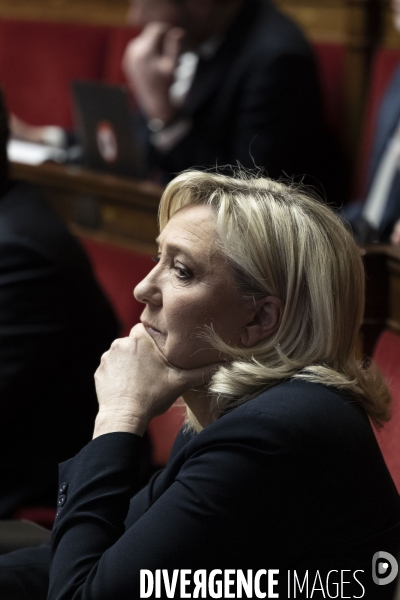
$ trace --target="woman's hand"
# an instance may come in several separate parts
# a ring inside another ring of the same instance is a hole
[[[211,365],[190,370],[181,370],[170,365],[142,324],[138,324],[131,331],[129,337],[115,340],[108,351],[102,356],[101,363],[95,374],[96,389],[99,403],[99,412],[96,418],[93,438],[106,433],[121,431],[143,435],[151,419],[167,410],[179,396],[189,389],[208,383],[220,365]]]

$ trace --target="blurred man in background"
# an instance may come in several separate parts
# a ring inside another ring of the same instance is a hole
[[[329,200],[341,202],[337,195],[340,177],[339,160],[325,131],[316,66],[311,48],[295,24],[281,13],[267,0],[132,0],[130,18],[133,23],[144,26],[143,32],[128,45],[123,62],[123,67],[129,84],[136,97],[149,132],[149,164],[160,170],[166,180],[181,170],[194,166],[211,166],[238,163],[248,167],[263,167],[271,178],[298,176],[315,185],[319,182],[326,188]]]
[[[342,204],[344,187],[342,162],[325,128],[317,72],[313,52],[297,26],[288,18],[278,11],[270,0],[144,0],[132,0],[129,18],[132,23],[143,26],[142,33],[128,44],[123,61],[123,66],[129,86],[139,105],[140,115],[137,124],[144,140],[148,167],[147,176],[164,184],[177,173],[191,167],[213,167],[229,164],[263,168],[271,178],[292,177],[320,187],[331,202]],[[14,118],[12,122],[13,132],[32,141],[54,139],[54,128],[31,128]]]
[[[48,207],[36,189],[28,184],[9,181],[6,148],[8,134],[6,113],[0,96],[0,407],[0,518],[11,517],[20,506],[45,505],[55,507],[58,481],[58,463],[71,457],[91,439],[97,407],[93,375],[104,352],[118,335],[119,326],[113,312],[95,280],[88,260],[77,242]]]

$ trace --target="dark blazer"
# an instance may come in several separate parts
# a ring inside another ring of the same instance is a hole
[[[27,183],[12,184],[0,200],[0,400],[1,408],[0,431],[0,518],[8,517],[17,506],[37,504],[55,505],[58,463],[76,453],[91,437],[97,406],[93,377],[101,356],[118,334],[119,326],[108,302],[95,281],[89,262],[80,246],[42,199],[38,191]]]
[[[192,167],[209,167],[240,163],[246,167],[265,167],[268,176],[275,178],[307,175],[306,180],[315,186],[319,180],[326,189],[329,201],[342,203],[343,198],[338,191],[343,182],[339,156],[325,130],[321,110],[321,99],[315,60],[311,49],[298,27],[267,0],[246,0],[240,12],[213,58],[206,60],[200,59],[195,78],[178,118],[186,117],[191,120],[192,128],[189,134],[171,150],[164,154],[152,149],[150,163],[161,168],[168,179],[182,170]]]
[[[373,553],[383,550],[396,555],[400,547],[400,501],[377,444],[368,419],[358,405],[333,389],[306,382],[292,380],[281,384],[228,413],[196,435],[179,435],[166,468],[136,495],[136,472],[141,441],[137,435],[123,433],[107,434],[93,440],[74,458],[60,466],[59,508],[53,535],[49,599],[99,600],[113,598],[131,600],[139,597],[139,569],[208,569],[279,569],[279,598],[287,598],[287,569],[308,570],[313,581],[318,568],[324,580],[329,569],[347,570],[345,591],[368,600],[391,599],[394,585],[378,586],[371,582],[371,565]],[[18,552],[0,558],[0,590],[10,600],[45,599],[44,584],[49,548],[45,547]],[[362,588],[349,573],[357,569]]]

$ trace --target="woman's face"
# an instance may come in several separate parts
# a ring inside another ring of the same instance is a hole
[[[249,303],[240,298],[229,267],[224,258],[218,250],[215,226],[215,216],[211,208],[205,205],[188,205],[176,212],[162,232],[158,240],[159,246],[158,263],[146,278],[136,286],[134,292],[135,298],[146,305],[141,317],[142,322],[160,350],[172,365],[186,369],[207,365],[221,360],[219,353],[205,340],[199,336],[205,325],[213,325],[215,330],[225,342],[235,346],[240,344],[241,333],[254,314]]]

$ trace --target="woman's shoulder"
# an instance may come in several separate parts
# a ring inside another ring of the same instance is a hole
[[[356,438],[362,445],[375,443],[369,419],[357,402],[334,388],[302,380],[289,379],[259,394],[252,399],[229,411],[195,437],[186,437],[190,445],[206,444],[214,441],[251,439],[254,441],[259,440],[261,444],[269,443],[272,438],[275,445],[294,452],[307,449],[340,443],[351,445]]]
[[[232,418],[241,418],[245,415],[257,414],[261,417],[275,418],[288,424],[298,424],[304,421],[312,425],[320,421],[343,419],[365,423],[369,422],[365,412],[360,407],[356,398],[350,396],[333,387],[295,378],[291,378],[273,387],[263,391],[253,398],[228,413]]]

